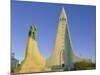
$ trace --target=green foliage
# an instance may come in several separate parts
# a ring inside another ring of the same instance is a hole
[[[96,66],[95,63],[83,61],[79,62],[76,62],[74,65],[75,70],[84,70],[95,69]]]

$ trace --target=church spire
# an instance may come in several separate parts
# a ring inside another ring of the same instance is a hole
[[[67,19],[66,13],[64,7],[62,7],[62,10],[60,15],[60,19]]]

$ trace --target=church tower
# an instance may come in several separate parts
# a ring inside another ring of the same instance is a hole
[[[25,73],[38,72],[42,72],[46,71],[46,61],[45,60],[40,53],[39,50],[37,42],[37,36],[36,38],[37,30],[35,26],[36,25],[32,25],[30,28],[27,42],[26,48],[25,57],[20,66],[19,73]]]
[[[67,17],[64,9],[63,7],[59,18],[58,28],[55,42],[54,48],[52,53],[50,57],[49,58],[48,60],[47,58],[47,62],[49,66],[58,66],[62,64],[64,64],[64,57],[63,59],[64,55],[63,57],[64,50],[65,46],[64,48],[65,42],[64,43],[65,39],[63,38],[65,38],[65,34],[67,23]]]
[[[53,51],[51,55],[47,60],[48,66],[52,67],[56,67],[54,66],[58,67],[62,67],[63,65],[64,69],[66,69],[71,70],[69,69],[73,68],[73,63],[78,61],[82,61],[84,59],[82,59],[77,56],[76,55],[73,50],[71,40],[70,34],[68,26],[68,20],[64,7],[63,7],[59,18],[58,29],[56,38],[55,45]]]

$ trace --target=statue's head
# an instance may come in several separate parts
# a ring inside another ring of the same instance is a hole
[[[31,37],[35,40],[36,40],[36,36],[37,30],[35,25],[32,25],[30,28],[29,33],[29,37]]]

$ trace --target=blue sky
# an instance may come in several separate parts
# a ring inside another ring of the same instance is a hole
[[[54,45],[57,31],[59,18],[61,11],[62,7],[64,7],[67,15],[68,15],[68,21],[69,29],[71,37],[73,49],[75,53],[79,56],[86,58],[91,58],[94,60],[95,60],[95,56],[96,48],[95,44],[96,40],[95,41],[96,37],[96,7],[94,6],[88,6],[76,5],[58,4],[43,3],[31,2],[16,1],[12,1],[11,14],[11,28],[12,44],[11,51],[15,53],[15,57],[21,61],[23,60],[26,47],[26,44],[28,36],[29,29],[31,25],[35,24],[37,28],[37,40],[40,51],[42,55],[46,58],[48,58],[52,52]]]

